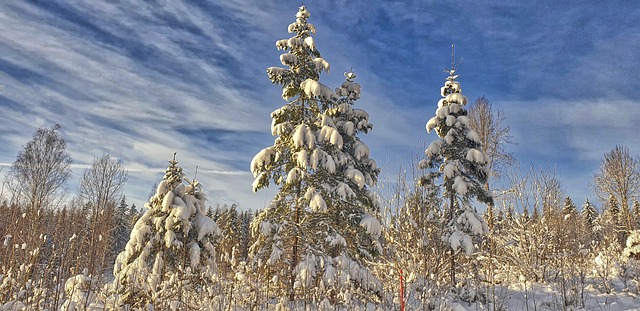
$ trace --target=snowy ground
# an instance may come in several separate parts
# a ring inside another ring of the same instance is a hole
[[[611,294],[604,293],[590,285],[586,286],[583,293],[568,290],[564,297],[562,291],[557,285],[535,284],[536,285],[527,284],[527,288],[522,284],[518,284],[508,289],[501,287],[496,287],[496,301],[495,310],[528,310],[535,311],[558,310],[574,310],[623,311],[636,310],[640,311],[640,295],[626,291],[623,288],[616,286]],[[494,310],[494,305],[471,304],[462,302],[463,303],[453,303],[451,310],[461,311],[482,310]],[[406,308],[406,310],[422,310],[421,306],[414,304]],[[566,307],[563,301],[567,301]]]

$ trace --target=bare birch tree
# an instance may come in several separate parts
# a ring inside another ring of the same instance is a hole
[[[505,117],[503,111],[494,109],[486,96],[478,97],[469,110],[469,119],[470,127],[478,133],[480,142],[487,157],[487,165],[489,176],[486,181],[485,186],[487,192],[490,188],[490,180],[493,178],[499,178],[502,172],[505,168],[513,163],[515,159],[512,153],[506,151],[506,145],[513,144],[510,133],[510,126],[504,125]],[[487,209],[487,222],[491,230],[493,230],[494,224],[493,206],[491,204]]]
[[[115,228],[115,207],[119,198],[122,194],[122,190],[128,178],[128,174],[122,163],[122,160],[112,158],[108,153],[99,158],[96,158],[90,168],[85,170],[78,190],[78,194],[83,203],[90,205],[89,222],[89,235],[87,243],[89,272],[91,274],[103,268],[106,260],[110,258],[112,228]]]
[[[620,205],[622,219],[627,233],[634,229],[633,226],[634,221],[630,212],[630,202],[637,198],[640,193],[640,161],[639,157],[633,158],[630,154],[628,147],[618,145],[612,150],[604,155],[600,168],[594,175],[593,181],[591,187],[601,202],[605,203],[609,201],[609,197],[612,196],[616,198]]]
[[[483,149],[488,157],[489,177],[500,177],[503,170],[514,161],[514,155],[506,150],[506,145],[514,143],[510,134],[510,127],[504,124],[505,120],[504,112],[499,109],[494,109],[486,96],[480,96],[469,109],[469,115],[470,127],[478,133]]]
[[[51,208],[63,198],[66,191],[65,186],[70,176],[70,169],[71,159],[66,150],[66,141],[59,133],[60,125],[56,124],[51,129],[41,128],[37,129],[31,141],[27,143],[19,153],[7,176],[7,184],[12,197],[12,201],[17,202],[27,207],[29,211],[37,211],[43,208]]]

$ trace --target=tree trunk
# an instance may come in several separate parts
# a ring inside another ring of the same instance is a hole
[[[453,289],[456,287],[455,266],[455,252],[452,247],[451,249],[450,268],[451,284]],[[455,215],[455,211],[454,204],[455,196],[452,190],[450,190],[450,203],[451,221],[454,221]]]
[[[295,290],[294,286],[295,282],[295,269],[297,265],[298,251],[298,241],[300,209],[299,203],[300,191],[300,185],[298,185],[296,194],[295,199],[296,199],[295,206],[295,220],[294,227],[295,225],[294,234],[293,245],[291,266],[290,277],[290,287],[289,300],[294,302],[295,298]]]

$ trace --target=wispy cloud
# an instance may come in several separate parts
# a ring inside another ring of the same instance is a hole
[[[40,2],[13,2],[1,5],[0,20],[0,110],[4,119],[0,131],[0,162],[10,163],[36,128],[60,123],[75,163],[74,174],[77,178],[96,156],[108,153],[123,160],[131,175],[125,194],[139,206],[145,200],[175,151],[188,174],[194,174],[195,166],[212,202],[239,202],[243,208],[261,208],[275,189],[256,194],[250,193],[251,178],[247,165],[255,153],[274,142],[269,133],[269,113],[283,104],[278,86],[272,85],[265,76],[265,68],[280,65],[274,41],[287,37],[286,26],[292,22],[299,2],[256,1],[140,2],[50,1]],[[358,105],[369,112],[375,130],[361,138],[372,147],[372,155],[384,168],[382,179],[393,179],[407,152],[431,138],[424,130],[424,124],[433,114],[444,77],[442,68],[450,65],[450,44],[455,42],[464,61],[460,71],[463,91],[471,100],[484,94],[504,112],[519,144],[512,149],[525,161],[557,161],[569,168],[561,172],[569,181],[592,173],[601,155],[616,144],[627,144],[636,154],[632,133],[637,132],[639,81],[629,78],[639,67],[640,35],[631,16],[640,14],[640,6],[623,3],[623,11],[607,3],[547,5],[543,2],[514,5],[507,1],[489,4],[430,1],[382,2],[333,0],[309,4],[311,22],[317,25],[317,45],[334,70],[321,78],[326,85],[335,86],[343,81],[342,73],[353,66],[364,93]]]

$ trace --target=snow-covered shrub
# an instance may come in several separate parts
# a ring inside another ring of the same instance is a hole
[[[611,293],[613,284],[613,281],[620,277],[622,271],[619,258],[620,254],[620,247],[614,241],[613,243],[609,243],[600,249],[593,260],[593,276],[599,280],[599,289],[604,292]]]
[[[65,282],[64,289],[66,295],[66,299],[61,308],[64,311],[75,311],[86,310],[88,306],[94,302],[96,297],[96,293],[92,286],[93,281],[91,277],[87,275],[87,270],[84,269],[83,273],[71,277]]]
[[[630,233],[626,241],[626,245],[623,250],[622,257],[624,261],[635,260],[640,260],[640,230],[634,230],[630,232]]]
[[[639,276],[640,278],[640,230],[633,230],[629,235],[622,253],[622,259],[625,279],[627,288],[633,292],[638,292],[640,284]]]
[[[36,263],[40,252],[40,247],[30,249],[27,243],[13,245],[14,251],[24,253],[25,262],[19,264],[16,262],[14,266],[8,268],[4,266],[0,272],[0,298],[4,299],[0,303],[4,303],[4,308],[8,310],[19,310],[23,307],[27,309],[39,309],[44,308],[48,301],[49,288],[43,286],[43,280],[35,273],[38,272]]]

